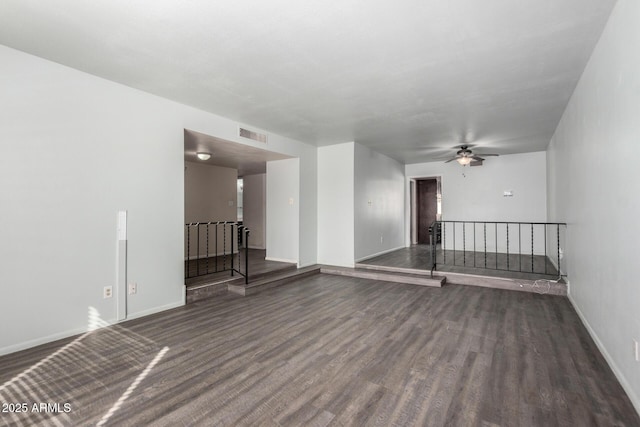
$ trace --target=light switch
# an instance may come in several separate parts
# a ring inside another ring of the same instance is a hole
[[[289,199],[289,205],[293,205],[294,204],[294,200],[291,196]]]
[[[503,197],[513,197],[513,190],[505,190],[503,193]]]

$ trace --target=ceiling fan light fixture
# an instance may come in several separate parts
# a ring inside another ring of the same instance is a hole
[[[456,159],[459,164],[463,166],[465,166],[471,163],[472,159],[469,157],[463,156]]]
[[[211,158],[211,154],[210,153],[202,152],[197,152],[196,154],[199,160],[205,161]]]

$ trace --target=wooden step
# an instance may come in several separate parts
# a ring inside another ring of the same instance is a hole
[[[441,287],[447,279],[443,276],[434,276],[432,279],[429,275],[407,273],[403,272],[396,272],[368,269],[328,266],[322,266],[321,273],[347,276],[388,282],[409,284],[422,286],[437,287]]]
[[[256,281],[252,281],[247,285],[243,284],[228,284],[228,291],[239,295],[246,296],[255,294],[262,291],[286,284],[298,279],[320,273],[321,269],[319,265],[312,265],[314,266],[305,267],[276,274],[272,274]]]
[[[558,282],[550,281],[546,279],[533,280],[523,279],[516,279],[457,273],[446,272],[447,283],[452,284],[485,287],[499,289],[545,294],[563,296],[567,296],[567,285],[562,281]]]
[[[466,285],[527,292],[565,296],[567,295],[567,285],[563,282],[554,283],[542,278],[538,280],[526,279],[521,279],[484,275],[438,271],[438,275],[445,276],[447,284]],[[430,271],[417,269],[366,264],[356,264],[356,268],[374,271],[379,271],[399,273],[405,273],[426,276],[430,276]]]
[[[220,273],[215,277],[209,277],[203,276],[190,279],[190,283],[186,284],[186,304],[228,293],[228,285],[239,286],[244,286],[245,278],[237,273],[232,277],[230,272],[226,272],[226,277],[220,277]],[[274,275],[283,274],[287,272],[293,272],[297,271],[296,265],[292,265],[273,271],[263,271],[250,275],[250,282],[257,282]]]
[[[205,282],[189,285],[187,285],[186,292],[186,303],[188,304],[205,299],[225,294],[227,293],[229,284],[239,284],[244,283],[244,277],[236,275],[223,280],[219,280],[214,282]]]
[[[356,269],[363,269],[368,270],[389,272],[398,273],[404,273],[409,274],[426,276],[430,276],[430,270],[413,268],[398,267],[378,265],[370,264],[358,263],[354,265]]]

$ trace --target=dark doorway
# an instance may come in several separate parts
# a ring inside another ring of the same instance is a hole
[[[417,225],[418,244],[429,244],[429,228],[433,222],[437,219],[437,191],[438,187],[436,179],[421,179],[416,181],[416,187]]]

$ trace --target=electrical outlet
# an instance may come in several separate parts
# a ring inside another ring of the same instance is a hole
[[[128,294],[131,295],[136,294],[137,292],[137,283],[135,282],[130,282],[128,286]]]
[[[380,242],[383,243],[384,242],[384,238],[382,234],[380,237]]]
[[[635,361],[638,362],[640,361],[640,349],[638,340],[633,339],[633,343],[634,357]]]
[[[111,298],[112,296],[112,286],[105,286],[103,289],[103,298],[106,299]]]

